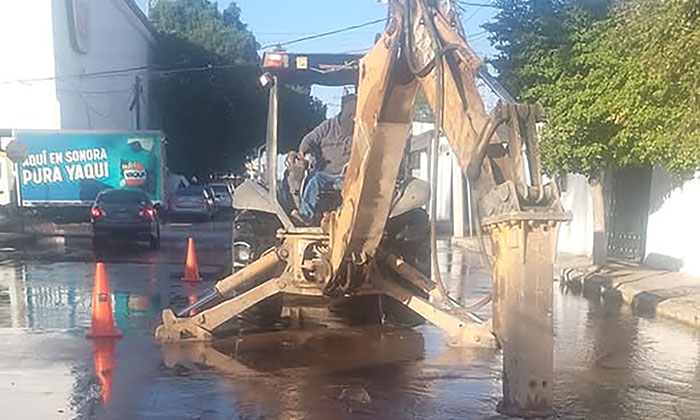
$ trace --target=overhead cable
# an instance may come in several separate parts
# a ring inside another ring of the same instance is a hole
[[[67,79],[118,76],[127,76],[133,74],[145,74],[151,76],[166,76],[172,74],[205,71],[210,70],[227,69],[241,67],[258,66],[255,64],[225,64],[221,65],[208,65],[169,69],[156,69],[150,66],[143,66],[111,70],[89,73],[79,73],[67,75],[60,75],[35,78],[4,80],[0,81],[0,84],[6,84],[15,83],[26,84],[36,82],[62,80]]]
[[[501,8],[493,4],[487,3],[481,3],[462,1],[457,1],[457,4],[461,6],[485,7],[490,8],[499,9]]]
[[[273,47],[283,46],[325,37],[365,27],[386,21],[386,18],[383,18],[355,25],[349,26],[339,29],[322,33],[307,36],[283,42],[264,45],[259,49],[267,49]]]
[[[69,78],[81,78],[96,77],[120,75],[138,71],[148,70],[150,66],[146,65],[144,66],[132,67],[128,68],[109,70],[87,73],[68,75],[60,75],[37,78],[20,79],[0,81],[0,84],[17,83],[26,83],[57,80]]]

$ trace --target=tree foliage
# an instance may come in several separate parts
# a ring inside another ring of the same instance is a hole
[[[216,4],[205,0],[176,0],[158,3],[151,11],[151,19],[159,31],[159,40],[154,59],[160,71],[152,82],[155,97],[162,114],[162,124],[169,140],[168,155],[170,168],[176,172],[203,175],[218,171],[238,169],[248,153],[256,146],[264,142],[267,116],[267,93],[258,83],[259,71],[258,45],[253,34],[241,19],[240,10],[233,2],[221,13]],[[325,117],[325,106],[303,90],[282,88],[280,92],[280,150],[295,147],[303,136]]]
[[[539,100],[547,107],[549,122],[543,131],[542,150],[545,166],[551,173],[572,172],[590,174],[600,169],[640,165],[661,165],[675,173],[700,170],[699,106],[700,84],[699,52],[700,48],[700,3],[696,0],[641,0],[616,2],[612,6],[600,1],[592,7],[591,2],[556,0],[501,0],[499,5],[505,8],[488,27],[499,53],[494,63],[500,69],[502,81],[522,100]]]

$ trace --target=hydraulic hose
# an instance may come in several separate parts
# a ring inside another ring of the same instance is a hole
[[[221,298],[221,294],[215,289],[213,289],[205,294],[204,296],[199,297],[197,301],[191,304],[179,311],[176,315],[179,317],[187,317],[190,313],[194,311],[198,312],[203,308],[220,298]]]
[[[443,56],[445,51],[441,44],[434,24],[430,16],[425,16],[427,9],[423,0],[419,0],[424,13],[424,19],[433,39],[437,51],[434,63],[434,69],[436,73],[436,91],[435,122],[434,133],[431,150],[431,182],[430,233],[431,256],[433,277],[443,300],[456,310],[464,313],[476,322],[481,322],[480,318],[470,312],[485,305],[491,301],[490,294],[465,308],[459,302],[451,297],[445,285],[440,272],[437,244],[437,166],[439,154],[439,145],[444,115],[444,69]],[[411,64],[412,58],[408,57],[407,61]],[[412,50],[409,44],[407,50]]]
[[[457,303],[450,297],[442,278],[440,271],[437,244],[437,180],[438,172],[437,165],[439,157],[439,147],[443,113],[444,99],[444,76],[442,59],[441,58],[436,61],[435,66],[437,85],[436,94],[435,121],[434,134],[431,146],[431,172],[430,176],[431,180],[430,222],[430,236],[431,256],[433,277],[438,287],[440,294],[445,301],[457,307]]]

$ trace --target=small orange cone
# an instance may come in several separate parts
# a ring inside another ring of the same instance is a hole
[[[105,272],[104,263],[98,262],[96,266],[93,291],[92,304],[92,325],[86,334],[86,338],[122,338],[122,332],[115,327],[113,315],[110,295]]]
[[[196,255],[194,239],[190,236],[188,239],[187,255],[186,257],[184,277],[181,279],[186,282],[200,282],[202,279],[199,274],[198,265]]]

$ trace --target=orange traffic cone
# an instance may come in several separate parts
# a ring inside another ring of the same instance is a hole
[[[100,384],[100,392],[102,399],[104,405],[110,402],[112,391],[112,381],[115,368],[115,339],[111,338],[98,338],[93,341],[93,354],[95,374]]]
[[[200,278],[196,255],[194,239],[190,236],[188,239],[187,255],[186,257],[184,277],[181,279],[186,282],[198,282],[202,280],[201,276]]]
[[[105,272],[104,263],[96,263],[92,302],[92,325],[86,334],[86,338],[122,338],[122,332],[115,327],[113,315],[110,295]]]

